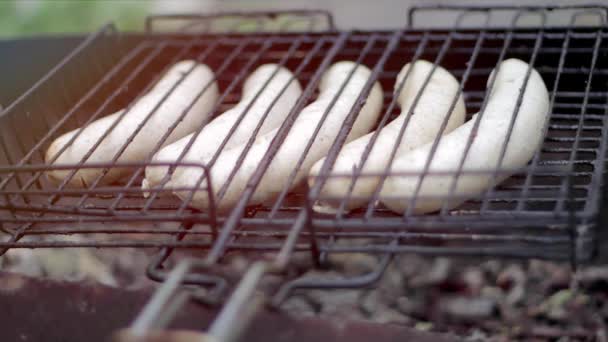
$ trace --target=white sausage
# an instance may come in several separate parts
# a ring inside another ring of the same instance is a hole
[[[128,145],[116,162],[136,162],[145,160],[153,151],[155,146],[188,106],[192,105],[181,121],[173,130],[162,145],[170,144],[199,127],[209,114],[218,98],[218,88],[212,71],[206,65],[190,60],[185,60],[173,65],[152,89],[138,100],[118,124],[111,130],[85,162],[96,163],[110,162],[124,145]],[[73,165],[83,161],[85,156],[101,138],[124,111],[124,109],[93,122],[83,129],[79,136],[65,149],[53,163]],[[77,171],[67,185],[77,187],[87,186],[102,174],[103,168],[84,168]],[[62,135],[51,144],[46,153],[45,160],[49,163],[80,129],[76,129]],[[99,184],[109,184],[133,170],[125,168],[111,168]],[[56,170],[47,172],[48,179],[59,183],[70,174],[71,170]],[[128,139],[158,104],[158,107],[130,143]],[[182,82],[159,104],[162,99],[183,77]],[[195,98],[211,81],[211,83],[198,99]],[[183,79],[184,75],[194,66],[193,70]]]
[[[201,162],[207,158],[212,157],[244,111],[248,110],[236,128],[231,134],[224,148],[224,150],[246,141],[269,108],[274,103],[258,133],[263,134],[281,125],[300,96],[302,92],[299,82],[289,70],[276,64],[267,64],[259,67],[248,77],[243,86],[243,95],[239,103],[229,110],[220,115],[204,127],[182,160],[184,162]],[[165,147],[154,156],[153,162],[175,162],[191,140],[193,133]],[[146,167],[146,177],[142,185],[144,189],[158,185],[166,175],[168,167]],[[175,168],[172,178],[182,172],[184,168]],[[172,187],[172,182],[168,181],[164,187]],[[255,102],[251,103],[255,97]]]
[[[518,97],[523,86],[529,65],[517,59],[509,59],[500,64],[494,83],[485,110],[480,120],[477,135],[474,137],[462,169],[464,171],[495,170],[499,165],[500,154],[507,137],[509,125],[513,117]],[[547,89],[539,73],[533,69],[530,75],[504,157],[500,169],[512,170],[524,167],[540,147],[543,139],[544,126],[548,117],[549,102]],[[468,141],[471,137],[474,120],[473,119],[441,138],[429,168],[430,172],[456,172]],[[452,174],[435,175],[426,175],[418,195],[413,213],[426,213],[435,211],[441,208],[449,194],[454,178]],[[420,180],[419,174],[409,176],[394,176],[387,178],[381,193],[381,201],[394,212],[403,213],[408,207]],[[459,197],[450,199],[449,208],[456,207],[467,199],[478,195],[493,185],[492,173],[476,174],[460,174],[454,194]],[[429,143],[409,153],[401,155],[394,161],[391,172],[411,172],[422,173],[433,143]],[[507,174],[498,174],[497,182],[507,179]]]
[[[270,164],[249,204],[258,204],[274,198],[287,186],[288,178],[304,151],[324,113],[338,93],[342,85],[356,66],[354,62],[344,61],[332,65],[323,76],[319,86],[320,93],[318,99],[302,110]],[[278,130],[278,128],[257,138],[241,164],[237,166],[237,161],[246,144],[244,144],[222,153],[211,170],[212,186],[216,194],[226,182],[232,170],[236,165],[237,171],[225,194],[217,204],[220,211],[232,208],[237,201],[270,145]],[[360,93],[371,75],[370,70],[361,64],[356,70],[328,114],[300,168],[291,187],[295,186],[308,172],[313,163],[325,155],[331,146]],[[346,141],[350,141],[368,132],[376,122],[382,106],[383,94],[380,85],[376,82],[372,88],[368,98],[356,119]],[[181,174],[179,186],[193,186],[202,173],[189,171]],[[199,208],[208,209],[208,192],[199,191],[195,193],[192,205]],[[188,198],[189,192],[175,192],[182,199]]]
[[[450,109],[459,91],[459,82],[444,68],[437,66],[433,73],[433,65],[425,60],[415,62],[414,67],[405,81],[397,99],[402,111],[400,115],[380,131],[361,171],[361,175],[380,173],[384,171],[388,165],[391,151],[397,143],[400,129],[408,116],[418,94],[422,92],[406,127],[402,138],[397,147],[397,156],[435,139],[446,117],[449,116],[444,133],[448,133],[463,123],[466,111],[463,98],[459,96],[451,114]],[[323,187],[320,198],[345,198],[354,178],[354,170],[360,167],[363,154],[374,133],[373,132],[351,142],[343,147],[328,175],[334,177],[329,177]],[[377,177],[359,177],[356,182],[349,201],[345,207],[347,211],[364,205],[373,194],[379,182]],[[308,181],[311,186],[315,183],[325,159],[324,157],[312,167]],[[339,206],[340,200],[319,200],[320,207],[329,206],[321,210],[325,212],[334,210]],[[396,80],[394,91],[398,90],[411,65],[409,63],[403,67]],[[425,81],[432,71],[431,77],[423,91],[422,88]]]

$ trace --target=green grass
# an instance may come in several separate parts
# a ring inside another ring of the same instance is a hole
[[[44,34],[73,33],[94,31],[107,22],[112,21],[122,30],[142,29],[143,25],[143,19],[151,5],[151,1],[139,0],[0,0],[0,37],[17,37]]]

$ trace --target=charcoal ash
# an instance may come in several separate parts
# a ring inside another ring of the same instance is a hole
[[[608,267],[596,266],[581,269],[576,275],[566,264],[534,260],[527,263],[496,260],[481,261],[469,259],[433,258],[405,254],[394,256],[376,283],[363,288],[323,290],[319,289],[296,289],[285,298],[279,309],[286,314],[303,317],[321,317],[338,321],[359,320],[402,325],[439,332],[452,331],[471,340],[553,340],[557,334],[573,334],[571,340],[585,340],[586,336],[602,336],[608,316],[608,295],[605,290],[608,283]],[[38,277],[61,280],[97,282],[110,286],[137,288],[157,284],[146,277],[145,270],[157,250],[122,248],[99,248],[23,249],[11,248],[0,260],[2,270]],[[309,252],[297,252],[286,273],[269,280],[271,289],[288,279],[314,279],[326,281],[353,278],[372,273],[382,265],[383,254],[329,253],[320,268],[316,268]],[[274,260],[276,253],[254,254],[235,251],[226,255],[222,262],[228,272],[243,274],[254,260]],[[22,241],[66,241],[77,243],[102,240],[103,236],[73,234],[62,236],[25,236]],[[165,265],[168,270],[183,257],[197,257],[197,250],[176,250]],[[208,233],[188,235],[186,238],[210,242]],[[169,236],[156,236],[165,240]]]
[[[286,313],[302,317],[313,317],[318,316],[320,310],[320,306],[312,300],[306,295],[295,295],[290,297],[281,305],[281,309]]]
[[[134,289],[153,286],[157,283],[149,279],[146,274],[146,270],[153,257],[158,253],[158,249],[134,248],[116,248],[64,247],[58,248],[40,247],[38,248],[11,248],[4,255],[0,256],[0,270],[24,275],[32,277],[63,281],[100,283],[107,286]],[[117,223],[99,224],[98,228],[105,229],[117,228],[124,229],[126,224],[134,233],[106,234],[99,233],[77,234],[32,234],[22,237],[18,242],[27,243],[43,243],[51,245],[55,243],[70,244],[91,244],[112,242],[117,240],[134,242],[143,241],[154,241],[163,242],[175,240],[174,234],[156,233],[137,233],[135,228],[166,229],[177,229],[181,225],[176,222],[156,222],[140,223],[130,222],[128,223]],[[198,224],[191,228],[183,241],[211,242],[211,228],[206,225]],[[176,250],[166,262],[165,266],[168,270],[181,259],[196,256],[196,251],[184,250]],[[8,234],[0,237],[5,240],[9,239]]]
[[[438,332],[452,331],[472,341],[502,341],[523,340],[554,341],[558,335],[569,336],[568,341],[587,341],[606,334],[604,322],[608,322],[608,296],[604,285],[608,283],[608,267],[595,266],[575,274],[570,270],[570,265],[544,261],[517,262],[500,260],[485,260],[441,258],[428,258],[417,255],[395,255],[380,279],[370,286],[358,289],[330,290],[300,290],[286,299],[282,308],[292,315],[315,315],[332,319],[361,319],[380,323],[405,325]],[[301,277],[321,279],[345,279],[368,274],[381,264],[381,256],[356,253],[343,253],[328,256],[329,270],[317,269],[308,272]]]
[[[473,322],[490,317],[492,316],[497,306],[497,304],[494,299],[485,297],[473,297],[460,295],[462,296],[446,297],[440,301],[440,309],[442,313],[449,317],[464,321]]]
[[[42,278],[59,281],[84,282],[93,282],[112,287],[135,288],[140,288],[152,285],[151,281],[144,274],[150,258],[150,251],[132,248],[111,249],[97,248],[76,248],[12,248],[0,257],[0,268],[4,271],[21,274],[31,277]],[[24,237],[22,241],[83,243],[89,241],[90,236],[70,235],[62,236],[44,237],[30,236]]]

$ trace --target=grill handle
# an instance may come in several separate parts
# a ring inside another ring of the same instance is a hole
[[[266,262],[257,262],[253,264],[238,285],[227,302],[209,328],[208,333],[186,330],[164,330],[181,307],[191,298],[192,293],[187,291],[181,291],[180,287],[189,271],[196,266],[196,262],[189,259],[184,259],[170,272],[166,281],[160,286],[129,328],[119,330],[112,335],[111,341],[118,342],[232,342],[238,339],[261,307],[264,301],[264,297],[256,292],[259,283],[268,270],[269,266]]]
[[[213,337],[206,334],[194,331],[185,330],[163,331],[158,331],[148,332],[143,335],[136,334],[129,329],[119,330],[116,334],[114,334],[110,340],[112,342],[218,342],[218,340]]]

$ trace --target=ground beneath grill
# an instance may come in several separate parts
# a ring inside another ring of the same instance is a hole
[[[474,341],[511,341],[515,340],[552,341],[607,341],[606,324],[608,317],[608,267],[585,267],[574,274],[569,265],[535,260],[529,262],[485,261],[439,258],[426,258],[410,255],[395,258],[376,288],[362,291],[349,290],[337,292],[308,291],[294,296],[285,303],[287,310],[305,315],[314,314],[330,318],[342,317],[408,326],[422,330],[438,332],[449,332]],[[367,261],[360,259],[356,266],[348,265],[351,270],[355,267],[364,268]]]
[[[13,274],[0,273],[0,318],[5,328],[0,330],[0,341],[56,341],[71,342],[92,341],[107,342],[114,333],[128,326],[152,294],[150,289],[137,291],[111,288],[97,284],[81,284],[33,279]],[[436,334],[395,326],[386,326],[363,322],[330,322],[312,318],[295,318],[270,312],[260,312],[251,324],[256,328],[247,330],[242,340],[250,342],[283,341],[295,342],[322,341],[341,341],[360,342],[373,340],[377,342],[408,341],[427,342],[454,342],[455,338],[445,334]],[[175,321],[169,326],[173,330],[199,332],[205,329],[217,314],[217,309],[209,308],[190,302],[177,312]]]
[[[474,340],[508,341],[517,340],[552,341],[607,341],[606,325],[608,318],[608,266],[584,267],[574,274],[569,265],[535,260],[525,262],[488,260],[484,261],[456,258],[426,258],[414,255],[396,256],[374,288],[353,290],[296,290],[280,307],[292,317],[325,318],[343,322],[373,322],[411,328],[421,331],[446,333]],[[150,255],[138,250],[124,250],[120,253],[111,250],[77,249],[13,249],[0,260],[3,269],[41,278],[63,279],[88,283],[102,283],[110,286],[150,292],[156,284],[145,278],[145,266]],[[334,279],[363,274],[377,267],[378,257],[360,254],[329,256],[330,270],[316,270],[305,272],[303,277],[321,277],[325,279]],[[244,260],[241,256],[230,261],[235,267],[242,268]],[[143,302],[124,323],[128,324],[142,307]],[[47,299],[39,298],[42,305]]]

